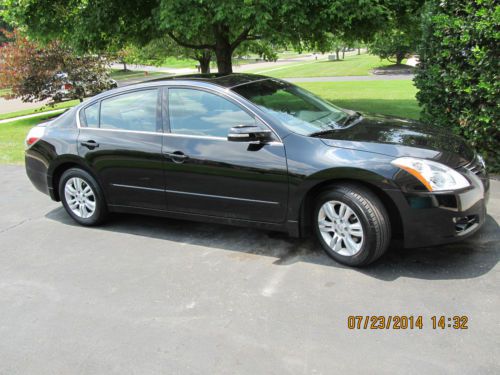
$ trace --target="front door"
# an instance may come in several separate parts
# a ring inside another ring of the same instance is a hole
[[[162,146],[162,132],[159,88],[153,88],[126,92],[102,100],[80,110],[80,122],[81,126],[78,142],[79,153],[86,161],[97,175],[106,195],[107,203],[112,206],[125,206],[146,209],[165,210],[164,180]]]
[[[188,213],[266,222],[281,222],[285,220],[288,193],[287,167],[284,146],[278,139],[267,144],[257,144],[227,141],[227,133],[230,128],[237,125],[253,125],[266,126],[258,121],[253,115],[228,98],[206,90],[179,87],[168,89],[166,109],[170,133],[165,133],[163,147],[165,158],[165,181],[168,210]]]

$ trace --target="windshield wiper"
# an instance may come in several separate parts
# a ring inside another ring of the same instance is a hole
[[[355,114],[349,114],[345,119],[342,124],[344,126],[345,126],[360,118],[361,116],[362,115],[358,112],[353,113]]]

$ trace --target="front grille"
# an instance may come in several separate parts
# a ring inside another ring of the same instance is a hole
[[[453,220],[455,223],[455,230],[458,236],[459,235],[463,235],[469,232],[478,225],[479,221],[479,217],[476,215],[469,215],[467,216],[454,218]]]
[[[476,155],[472,161],[468,164],[463,167],[467,169],[471,172],[479,176],[480,177],[482,177],[486,175],[486,171],[482,162],[477,155]]]

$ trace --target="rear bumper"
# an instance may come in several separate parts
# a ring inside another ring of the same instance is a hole
[[[35,154],[27,150],[25,154],[25,167],[27,175],[29,179],[35,187],[35,188],[45,194],[50,195],[50,190],[48,186],[48,168],[44,161]]]
[[[388,192],[399,208],[403,227],[404,247],[409,248],[432,246],[454,242],[462,240],[470,236],[479,230],[485,222],[486,214],[486,206],[489,195],[489,184],[487,180],[470,173],[469,177],[472,187],[458,193],[446,194],[431,193],[409,194],[394,191]]]

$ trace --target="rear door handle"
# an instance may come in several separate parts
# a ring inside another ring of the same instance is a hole
[[[177,163],[182,163],[189,157],[180,151],[176,151],[174,152],[167,152],[163,154],[174,162]]]
[[[95,148],[99,147],[99,144],[93,140],[88,140],[90,141],[85,141],[81,142],[81,145],[86,147],[90,149],[91,150]]]

